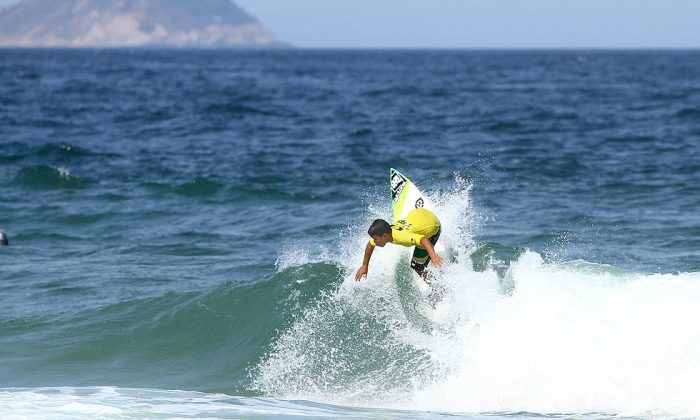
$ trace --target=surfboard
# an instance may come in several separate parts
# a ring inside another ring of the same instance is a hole
[[[418,208],[425,208],[435,213],[434,206],[430,201],[418,188],[410,179],[392,167],[390,170],[390,185],[392,201],[392,208],[394,221],[402,219],[412,210]],[[439,253],[445,250],[445,246],[438,242],[435,247],[435,251]]]
[[[433,212],[438,216],[432,203],[418,188],[409,178],[394,168],[390,168],[390,186],[391,192],[393,217],[394,221],[404,218],[411,210],[418,208],[425,208]],[[432,289],[430,285],[417,276],[410,276],[417,290],[426,297],[426,301],[429,301]],[[434,321],[435,305],[431,303],[432,311],[428,311],[428,303],[420,311],[417,307],[417,303],[413,302],[413,310],[418,312],[422,316]],[[434,247],[436,253],[440,254],[444,259],[447,250],[444,244],[445,238],[443,237]],[[445,303],[441,303],[441,307],[445,307]]]

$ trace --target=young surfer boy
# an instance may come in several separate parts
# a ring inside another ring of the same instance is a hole
[[[430,283],[428,276],[427,265],[432,260],[434,265],[439,266],[443,264],[443,258],[436,254],[434,247],[441,233],[440,222],[432,212],[424,208],[418,208],[409,212],[406,217],[391,224],[381,219],[376,219],[369,228],[368,232],[371,238],[365,248],[363,264],[357,271],[355,280],[358,281],[367,276],[369,262],[374,250],[375,246],[384,247],[388,242],[408,247],[415,246],[411,262],[411,268],[417,272],[426,282]]]

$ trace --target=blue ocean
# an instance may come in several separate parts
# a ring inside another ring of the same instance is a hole
[[[0,50],[0,224],[10,243],[0,250],[0,417],[21,419],[310,418],[700,418],[700,51],[680,51],[184,50],[5,50]],[[433,201],[447,249],[446,265],[432,270],[445,296],[434,308],[428,302],[429,289],[408,266],[411,250],[393,245],[375,250],[366,280],[355,282],[372,219],[391,219],[389,168],[405,173]]]

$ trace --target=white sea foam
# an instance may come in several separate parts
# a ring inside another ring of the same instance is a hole
[[[103,387],[89,387],[83,388],[61,387],[50,388],[0,389],[0,418],[10,420],[134,419],[174,419],[195,418],[218,419],[247,419],[352,418],[394,418],[415,419],[434,418],[438,417],[430,413],[380,410],[370,410],[300,401],[288,401],[265,398],[236,397],[223,394],[212,394],[189,391]]]
[[[470,208],[469,185],[458,178],[454,191],[430,195],[443,225],[443,240],[455,253],[453,261],[435,273],[449,292],[435,310],[423,303],[426,298],[416,291],[407,297],[406,292],[421,282],[405,268],[410,254],[401,248],[390,246],[375,250],[367,279],[357,284],[353,278],[367,239],[363,226],[376,217],[389,217],[380,204],[371,206],[366,217],[357,226],[358,235],[340,245],[343,252],[337,263],[347,265],[348,275],[340,289],[297,318],[291,328],[280,336],[267,358],[261,362],[255,380],[260,389],[278,397],[408,409],[459,412],[615,413],[623,415],[700,417],[700,273],[663,274],[634,273],[584,261],[545,263],[539,254],[528,250],[510,266],[504,279],[491,270],[475,272],[469,255],[473,245],[472,234],[479,215]],[[347,333],[345,323],[357,322],[389,333]],[[385,364],[380,371],[371,365],[367,376],[352,370],[374,356]],[[365,343],[350,343],[352,337]]]
[[[70,173],[70,171],[64,167],[58,167],[57,170],[59,172],[59,176],[64,179],[70,179],[74,176]]]
[[[470,322],[455,326],[449,375],[411,396],[412,407],[423,409],[439,408],[460,411],[527,411],[543,413],[552,412],[606,412],[627,415],[659,414],[681,416],[700,416],[700,351],[700,327],[697,322],[700,317],[700,278],[697,274],[663,275],[622,274],[579,265],[546,265],[536,253],[527,252],[510,269],[516,287],[512,296],[504,296],[470,314]]]

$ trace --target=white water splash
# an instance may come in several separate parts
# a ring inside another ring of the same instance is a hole
[[[673,275],[635,273],[583,261],[546,264],[538,253],[527,251],[511,264],[503,280],[492,270],[474,271],[469,254],[473,246],[472,234],[479,215],[470,208],[469,185],[458,178],[453,192],[430,195],[443,226],[443,238],[456,253],[452,262],[435,273],[449,293],[433,311],[418,291],[408,296],[416,302],[408,305],[406,291],[421,284],[407,267],[410,252],[394,246],[374,251],[368,278],[357,284],[353,278],[367,239],[363,227],[375,217],[387,217],[389,212],[375,211],[382,206],[371,206],[367,216],[357,227],[358,234],[345,244],[338,264],[346,265],[348,274],[342,286],[318,305],[307,309],[277,341],[272,351],[258,367],[256,385],[274,396],[359,405],[460,413],[468,412],[601,413],[636,416],[700,417],[700,273],[684,273]],[[366,323],[386,332],[374,334],[352,329],[351,323]],[[364,363],[369,366],[364,374],[352,370]],[[384,364],[382,370],[366,360],[374,358]]]

